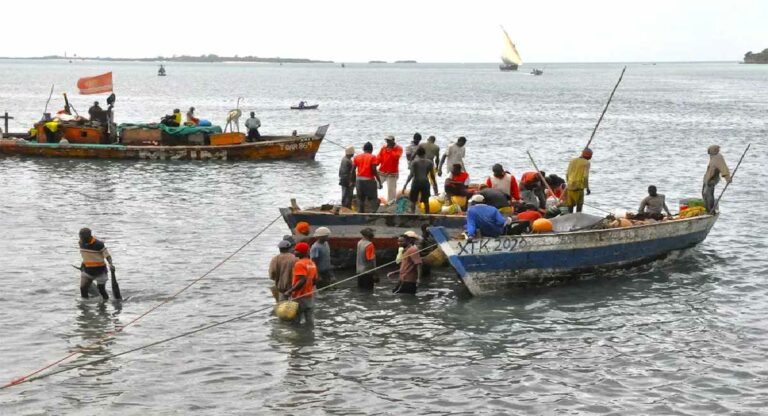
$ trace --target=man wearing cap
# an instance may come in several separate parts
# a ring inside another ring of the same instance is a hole
[[[374,235],[374,230],[370,228],[365,228],[360,231],[362,237],[357,244],[356,261],[357,287],[365,290],[373,290],[376,280],[375,272],[371,272],[376,266],[376,262],[375,247],[373,243]]]
[[[306,324],[310,326],[314,325],[313,311],[314,307],[314,298],[315,282],[317,278],[317,269],[315,264],[309,257],[310,246],[305,242],[297,243],[294,249],[296,256],[298,259],[294,265],[292,280],[292,286],[282,294],[299,303],[299,311],[295,321],[296,325],[300,323],[303,316]]]
[[[403,151],[402,147],[396,144],[394,136],[389,135],[385,140],[387,144],[381,148],[377,156],[377,161],[379,165],[379,172],[383,182],[385,182],[387,187],[387,202],[389,203],[395,200],[397,195],[397,182],[399,174],[399,161]]]
[[[357,210],[360,214],[365,212],[365,202],[370,200],[371,206],[371,212],[376,212],[379,204],[377,192],[377,183],[378,189],[382,189],[381,179],[377,167],[378,162],[376,156],[373,155],[373,146],[370,142],[366,142],[363,147],[363,153],[356,155],[352,160],[356,170],[355,175],[355,179],[357,198]]]
[[[299,221],[295,227],[295,233],[294,242],[296,243],[303,242],[309,240],[310,236],[310,223],[303,221]]]
[[[458,138],[457,142],[449,145],[447,151],[442,157],[439,165],[437,169],[438,176],[442,176],[442,169],[444,164],[447,165],[448,169],[452,169],[455,164],[460,164],[463,171],[467,171],[463,161],[465,154],[465,146],[467,139],[463,136]]]
[[[345,154],[341,161],[339,168],[339,184],[342,189],[341,205],[346,208],[351,208],[353,193],[354,193],[355,177],[354,165],[352,161],[355,150],[353,146],[349,146],[345,148]]]
[[[399,280],[396,286],[393,290],[393,293],[404,294],[415,294],[417,289],[417,281],[421,278],[422,270],[422,260],[416,243],[420,237],[413,231],[409,230],[401,236],[400,243],[404,250],[400,264],[399,275]]]
[[[494,164],[492,167],[492,175],[486,179],[486,184],[489,188],[498,190],[505,194],[510,201],[515,201],[520,199],[520,193],[517,181],[514,175],[507,171],[506,172],[501,164]]]
[[[331,264],[330,251],[328,240],[331,233],[327,227],[320,227],[315,230],[314,236],[317,240],[311,245],[310,258],[316,265],[318,273],[318,279],[317,286],[321,288],[330,284],[333,280],[333,273]]]
[[[279,254],[273,257],[270,262],[269,269],[269,278],[274,281],[273,294],[276,293],[277,301],[287,300],[288,299],[283,293],[290,289],[292,285],[293,269],[297,259],[291,251],[292,245],[290,241],[283,239],[278,244]]]
[[[501,214],[497,208],[484,203],[484,198],[481,194],[476,194],[471,197],[469,206],[466,216],[467,220],[466,227],[466,232],[469,240],[476,237],[479,231],[481,237],[496,237],[502,234],[505,225],[507,221]]]
[[[714,194],[715,186],[719,183],[721,175],[730,184],[731,178],[729,170],[723,156],[720,152],[720,146],[716,145],[708,146],[707,152],[710,156],[710,160],[705,173],[702,194],[707,212],[712,212],[715,208],[715,199]]]
[[[569,164],[566,174],[566,204],[570,213],[574,213],[574,205],[576,208],[576,212],[581,212],[584,201],[584,192],[586,189],[586,194],[590,196],[589,180],[590,160],[593,154],[591,149],[585,147],[580,157],[572,159]]]

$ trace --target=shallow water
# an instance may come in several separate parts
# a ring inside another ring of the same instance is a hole
[[[674,211],[678,198],[698,196],[709,144],[719,143],[732,169],[747,143],[754,144],[721,204],[723,214],[705,242],[682,255],[633,270],[503,298],[467,298],[450,270],[441,271],[414,297],[394,297],[389,291],[394,282],[384,279],[373,294],[359,293],[351,283],[319,295],[315,331],[284,325],[265,312],[185,338],[0,392],[3,414],[319,414],[762,414],[768,403],[768,346],[766,332],[766,224],[760,219],[766,202],[765,151],[768,67],[731,64],[631,64],[595,139],[590,204],[602,208],[636,209],[649,184],[656,184]],[[152,307],[203,274],[263,229],[293,197],[305,206],[339,199],[336,175],[341,149],[326,141],[314,162],[220,163],[85,161],[0,158],[0,228],[5,235],[0,244],[0,383],[24,375],[93,342]],[[468,169],[475,180],[484,177],[496,161],[518,174],[530,169],[524,150],[531,150],[542,169],[560,174],[589,136],[621,69],[619,64],[547,65],[543,77],[498,72],[494,65],[288,65],[170,65],[167,78],[157,78],[155,65],[0,61],[0,104],[14,116],[13,130],[21,131],[39,117],[52,82],[67,91],[78,110],[86,113],[91,98],[74,95],[75,78],[113,69],[118,100],[115,117],[124,122],[152,121],[176,107],[196,106],[199,116],[220,123],[240,95],[244,111],[257,111],[267,133],[306,131],[330,122],[328,141],[360,147],[368,139],[378,147],[392,133],[404,144],[414,131],[436,135],[441,146],[459,135],[468,136]],[[266,266],[287,226],[279,221],[218,270],[102,346],[87,351],[76,363],[120,352],[270,305]],[[123,294],[130,297],[123,305],[78,300],[76,232],[89,225],[114,255]],[[301,99],[320,104],[319,111],[292,112],[286,108]],[[50,108],[59,108],[62,101],[54,96]]]

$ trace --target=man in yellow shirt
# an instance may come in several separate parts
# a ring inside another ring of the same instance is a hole
[[[581,212],[583,207],[585,189],[588,196],[591,193],[588,181],[590,165],[590,160],[592,156],[592,150],[588,148],[584,148],[580,157],[572,159],[569,164],[566,174],[566,204],[571,214],[576,206],[576,212]]]

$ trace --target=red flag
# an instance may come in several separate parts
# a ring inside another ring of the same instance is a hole
[[[80,94],[85,95],[111,92],[113,90],[112,79],[112,71],[98,76],[80,78],[77,83]]]

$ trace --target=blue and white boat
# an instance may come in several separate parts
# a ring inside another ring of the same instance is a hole
[[[475,239],[471,241],[452,238],[450,231],[442,227],[431,227],[429,230],[470,292],[476,296],[503,294],[530,285],[549,285],[590,273],[619,268],[626,268],[663,258],[672,252],[693,247],[704,240],[717,219],[718,215],[703,215],[691,218],[671,220],[622,228],[592,229],[558,232],[557,222],[573,222],[572,219],[590,217],[583,214],[571,214],[553,219],[555,232],[544,234],[531,234]]]

